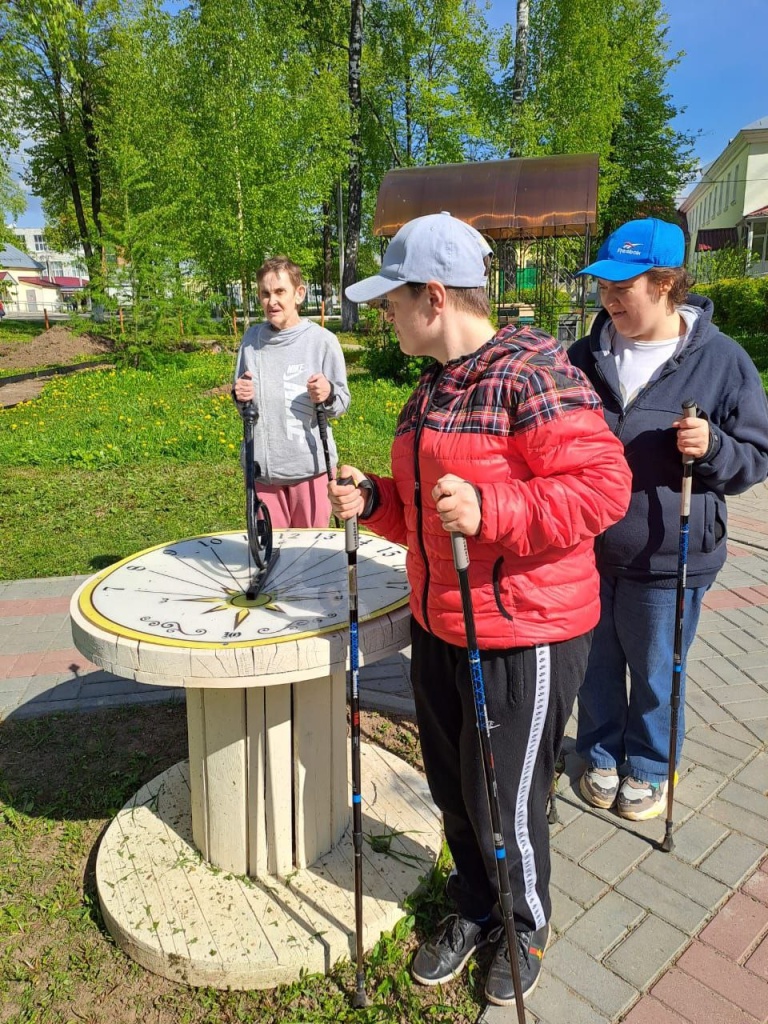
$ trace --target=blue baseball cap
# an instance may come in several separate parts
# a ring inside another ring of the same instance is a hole
[[[599,249],[597,260],[578,272],[611,281],[625,281],[658,267],[670,268],[681,267],[684,262],[685,244],[683,232],[679,226],[654,218],[629,221],[612,233]]]
[[[349,286],[344,293],[351,302],[360,303],[380,298],[407,282],[424,283],[434,280],[448,287],[466,288],[485,287],[487,276],[485,257],[493,251],[481,234],[467,223],[444,212],[415,218],[402,226],[394,236],[387,247],[379,273]]]

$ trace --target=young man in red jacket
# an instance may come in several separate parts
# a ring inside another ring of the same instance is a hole
[[[387,299],[387,315],[404,353],[434,358],[401,413],[392,448],[392,478],[366,477],[355,467],[342,466],[340,476],[353,478],[355,485],[329,485],[334,512],[343,519],[356,514],[376,533],[408,546],[407,570],[412,590],[412,679],[424,763],[433,798],[440,809],[455,868],[447,887],[456,911],[441,922],[435,935],[418,950],[412,968],[415,980],[431,986],[455,978],[478,947],[499,935],[495,855],[477,732],[461,598],[452,558],[451,532],[468,537],[471,586],[506,845],[523,993],[534,990],[550,932],[550,857],[546,803],[564,730],[585,671],[592,630],[599,618],[599,584],[593,553],[593,539],[622,516],[629,501],[630,475],[619,443],[606,426],[598,397],[555,340],[536,329],[493,328],[485,285],[491,250],[477,230],[445,213],[409,221],[390,241],[380,273],[346,289],[352,302]],[[500,1005],[514,1003],[508,948],[502,936],[485,985],[487,1000]]]

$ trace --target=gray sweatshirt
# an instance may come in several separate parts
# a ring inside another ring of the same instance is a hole
[[[302,319],[298,325],[279,331],[274,330],[268,322],[253,325],[245,332],[237,358],[235,380],[250,370],[254,383],[254,397],[259,416],[254,433],[255,458],[261,473],[259,479],[270,485],[289,485],[326,473],[326,468],[315,408],[307,392],[307,381],[313,374],[322,373],[331,383],[333,391],[325,406],[328,419],[336,418],[348,410],[350,402],[344,358],[339,343],[333,334],[312,321]],[[331,466],[337,466],[337,450],[329,424],[328,437]]]

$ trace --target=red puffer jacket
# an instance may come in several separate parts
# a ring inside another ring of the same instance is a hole
[[[620,442],[605,424],[599,400],[584,376],[570,365],[560,344],[539,330],[508,328],[470,356],[428,369],[402,411],[392,448],[393,478],[371,477],[375,484],[373,509],[364,524],[390,540],[406,545],[412,612],[422,626],[451,644],[466,646],[462,606],[449,535],[442,527],[431,492],[440,478],[450,472],[474,484],[481,498],[482,521],[479,536],[468,539],[470,563],[469,573],[479,646],[483,649],[499,649],[572,639],[594,627],[599,617],[599,581],[593,553],[593,538],[622,517],[630,499],[631,477]]]

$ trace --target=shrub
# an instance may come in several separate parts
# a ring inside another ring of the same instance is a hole
[[[730,245],[720,250],[700,252],[696,254],[696,261],[695,272],[697,280],[703,283],[710,283],[737,278],[745,278],[751,262],[752,255],[748,249]]]
[[[723,331],[729,334],[755,334],[768,333],[768,278],[734,278],[719,281],[709,284],[696,285],[695,291],[710,298],[713,302],[715,309],[714,320]]]
[[[416,381],[430,360],[425,358],[417,358],[406,355],[400,348],[395,334],[391,326],[385,322],[379,313],[374,310],[369,310],[377,317],[378,325],[363,335],[361,339],[365,347],[361,361],[373,378],[383,378],[398,384],[411,384]]]

